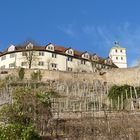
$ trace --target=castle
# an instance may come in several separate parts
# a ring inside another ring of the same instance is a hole
[[[115,65],[119,67],[120,68],[127,68],[127,62],[126,53],[126,49],[121,47],[120,46],[118,42],[115,42],[114,46],[112,47],[110,51],[109,56]]]
[[[83,52],[77,51],[71,48],[66,48],[62,46],[57,46],[50,43],[48,45],[44,46],[38,46],[31,44],[33,43],[28,43],[28,44],[20,46],[18,46],[10,45],[4,52],[0,52],[0,68],[3,69],[9,69],[21,67],[25,68],[34,69],[41,69],[56,70],[63,71],[82,72],[86,72],[90,73],[95,72],[102,69],[107,69],[118,68],[118,67],[122,68],[126,68],[127,66],[125,49],[120,47],[120,45],[118,48],[118,44],[115,43],[115,47],[112,48],[110,52],[109,57],[105,58],[100,57],[96,54],[91,54],[87,52]],[[120,50],[120,54],[116,52]]]

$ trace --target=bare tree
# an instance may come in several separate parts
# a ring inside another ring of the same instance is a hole
[[[46,60],[47,64],[47,69],[50,70],[50,64],[52,61],[52,59],[50,58]]]
[[[27,51],[23,52],[23,54],[25,57],[25,61],[27,62],[29,70],[30,68],[31,70],[33,63],[35,66],[36,61],[40,58],[37,56],[39,56],[36,52],[33,47],[33,45],[34,44],[30,43],[26,46],[26,50]]]

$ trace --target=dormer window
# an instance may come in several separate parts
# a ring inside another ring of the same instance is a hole
[[[49,50],[53,50],[53,47],[49,46],[48,47]]]
[[[82,58],[89,59],[89,54],[88,53],[84,53],[82,56]]]
[[[112,64],[112,62],[110,58],[106,59],[104,62],[107,64]]]
[[[68,50],[68,54],[72,54],[73,52],[70,50]]]
[[[8,52],[15,51],[15,47],[16,46],[12,45],[8,48]]]
[[[49,44],[46,48],[46,50],[53,51],[54,51],[54,46],[51,44]]]
[[[71,49],[69,49],[65,52],[69,55],[73,55],[72,56],[74,55],[74,51]]]
[[[91,58],[94,60],[98,60],[99,59],[97,55],[95,55]]]
[[[33,49],[33,45],[34,44],[30,43],[26,46],[26,49]]]

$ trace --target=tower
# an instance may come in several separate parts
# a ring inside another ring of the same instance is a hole
[[[115,42],[113,47],[112,47],[110,51],[109,56],[115,65],[119,67],[120,68],[127,68],[127,60],[126,53],[126,49],[121,47],[118,42]]]

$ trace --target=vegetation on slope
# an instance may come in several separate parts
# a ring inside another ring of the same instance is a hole
[[[108,99],[112,99],[113,107],[116,108],[117,108],[119,102],[119,104],[122,104],[123,101],[124,107],[129,103],[126,102],[130,99],[135,99],[140,97],[140,87],[135,87],[128,85],[119,86],[115,85],[111,87],[109,91],[108,97],[110,98]]]
[[[52,116],[51,114],[50,107],[51,109],[50,98],[50,94],[37,90],[36,90],[29,88],[19,87],[21,88],[16,88],[13,93],[13,101],[11,104],[7,104],[2,107],[0,111],[0,120],[2,123],[1,127],[0,128],[0,139],[3,140],[38,140],[40,139],[39,134],[42,135],[45,130],[47,126],[48,122]]]

